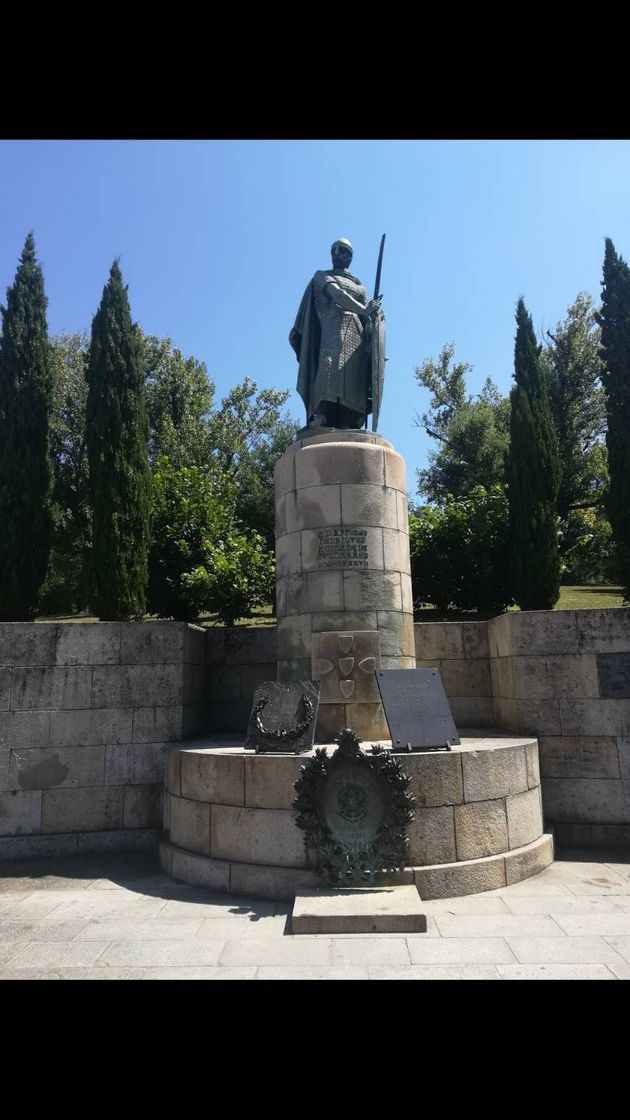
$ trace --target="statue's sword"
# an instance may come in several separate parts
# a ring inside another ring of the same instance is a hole
[[[382,264],[386,234],[383,234],[381,240],[377,263],[376,276],[374,288],[374,299],[378,298],[381,278]],[[372,366],[370,358],[370,381],[368,397],[371,404],[373,401]],[[366,411],[365,428],[367,431],[367,413]]]

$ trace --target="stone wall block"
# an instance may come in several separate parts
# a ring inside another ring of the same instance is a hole
[[[528,787],[526,754],[525,749],[501,749],[497,745],[496,749],[483,751],[466,751],[462,753],[462,761],[465,802],[473,802],[501,798],[526,791]]]
[[[442,678],[446,694],[461,697],[468,696],[489,698],[491,694],[491,683],[489,661],[481,658],[475,660],[465,659],[449,659],[445,658],[442,662]]]
[[[172,843],[181,848],[206,855],[210,853],[210,825],[211,809],[210,805],[179,797],[171,796],[170,819],[170,839]]]
[[[598,698],[599,692],[596,659],[594,655],[565,655],[538,657],[521,656],[513,658],[513,668],[514,696],[528,701],[566,696],[584,698]]]
[[[24,749],[44,747],[48,745],[50,738],[51,712],[19,712],[9,711],[0,713],[0,748]]]
[[[206,711],[207,729],[212,730],[234,732],[245,732],[247,726],[251,705],[243,700],[238,702],[230,702],[209,704]]]
[[[0,793],[0,836],[21,836],[42,831],[41,824],[42,792],[38,790],[17,791]]]
[[[463,632],[464,656],[469,659],[473,659],[480,658],[485,659],[489,657],[489,649],[487,631],[487,622],[483,621],[481,622],[468,622],[463,624]]]
[[[102,788],[90,787],[86,788],[44,790],[42,796],[42,833],[82,832],[100,829],[119,829],[123,827],[124,787],[112,787]]]
[[[499,888],[506,885],[506,858],[494,856],[486,859],[478,859],[471,863],[453,863],[442,867],[438,866],[416,869],[414,873],[416,885],[421,897],[426,899],[447,898],[472,894]]]
[[[57,624],[38,623],[0,622],[0,666],[42,666],[54,664],[58,629]]]
[[[400,574],[395,572],[347,571],[343,573],[328,573],[343,576],[343,603],[346,609],[353,611],[359,611],[372,608],[387,611],[402,611],[402,600]]]
[[[102,786],[104,782],[104,768],[105,746],[84,747],[77,747],[12,750],[6,788],[36,790],[59,787],[71,787]]]
[[[512,615],[507,613],[495,617],[487,621],[487,632],[489,655],[492,658],[501,658],[511,656],[512,652],[512,642],[511,619]]]
[[[341,522],[341,497],[339,485],[327,485],[325,486],[311,486],[292,494],[287,494],[286,505],[287,533],[291,533],[309,529],[331,526],[338,526]]]
[[[206,695],[206,668],[205,664],[194,663],[196,664],[185,664],[183,668],[183,702],[185,705],[205,703]]]
[[[258,665],[243,665],[243,699],[252,701],[256,689],[261,685],[267,682],[275,681],[277,673],[277,664],[274,660],[274,663]]]
[[[181,751],[181,795],[187,799],[199,801],[240,806],[244,805],[245,788],[244,767],[245,759],[241,756],[227,757],[219,755],[214,756],[212,750],[202,751],[197,748]]]
[[[181,749],[178,747],[170,747],[166,746],[164,749],[165,767],[165,785],[168,790],[177,797],[181,796]]]
[[[457,858],[461,860],[476,859],[505,852],[508,848],[507,818],[504,799],[476,802],[454,807],[457,853]]]
[[[462,659],[464,655],[463,634],[463,624],[458,622],[450,623],[415,623],[415,635],[416,657],[421,660],[430,661],[434,664],[434,658]]]
[[[397,490],[372,485],[350,484],[342,484],[340,488],[341,494],[341,520],[335,523],[350,526],[367,526],[388,527],[394,529],[398,528]]]
[[[97,623],[77,623],[59,624],[55,655],[50,661],[59,665],[85,665],[118,664],[120,660],[121,636],[122,624],[117,622]]]
[[[192,882],[209,890],[226,892],[230,892],[230,866],[227,862],[215,860],[181,851],[173,850],[170,874],[175,878],[188,882]]]
[[[347,442],[335,442],[334,438],[327,444],[312,444],[302,449],[295,459],[295,484],[298,491],[307,488],[337,484],[342,478],[346,484],[366,484],[381,487],[385,481],[383,455],[397,455],[376,445]]]
[[[162,742],[153,743],[114,745],[105,746],[104,780],[106,785],[130,785],[163,784],[165,772],[165,748]],[[179,783],[173,792],[179,793]],[[169,752],[169,757],[175,758],[172,752]]]
[[[421,866],[439,863],[449,863],[456,859],[453,806],[442,806],[429,808],[417,808],[414,819],[408,826],[409,845],[408,850],[408,865],[413,866]]]
[[[506,615],[511,635],[511,650],[507,651],[515,655],[530,656],[567,655],[579,653],[576,615],[583,612],[569,611],[550,611],[514,612]]]
[[[544,736],[539,739],[540,767],[543,778],[620,778],[620,772],[617,742],[614,737],[594,736],[562,736],[548,737]]]
[[[295,467],[296,449],[294,446],[290,446],[275,464],[274,473],[275,494],[283,495],[290,491],[295,491]]]
[[[285,683],[296,680],[308,680],[312,679],[311,670],[311,656],[302,658],[289,658],[277,661],[277,680],[281,683]],[[248,714],[251,707],[251,701],[247,701],[247,710]]]
[[[411,570],[409,538],[407,534],[396,529],[390,528],[384,528],[383,536],[384,566],[386,570],[402,572],[409,576]]]
[[[560,711],[562,722],[562,734],[569,736],[630,736],[630,699],[609,699],[603,700],[570,698],[560,698]]]
[[[521,851],[514,851],[505,859],[506,871],[506,884],[510,885],[539,873],[552,863],[554,854],[553,841],[551,835],[543,835],[540,839],[527,846]]]
[[[438,755],[424,755],[419,753],[403,758],[403,767],[412,779],[409,791],[416,799],[417,807],[426,807],[459,804],[463,799],[462,754],[458,752],[442,752]]]
[[[137,708],[133,710],[133,724],[132,743],[149,743],[181,740],[183,732],[183,710],[181,705],[175,706]]]
[[[121,707],[125,708],[172,705],[183,704],[183,664],[167,664],[163,665],[146,664],[142,665],[95,666],[92,671],[92,707],[97,708]]]
[[[277,632],[278,659],[304,658],[310,656],[311,647],[312,617],[309,613],[289,616],[279,620]]]
[[[626,652],[630,650],[630,607],[582,610],[576,611],[576,620],[579,648],[579,652],[586,653]]]
[[[384,450],[385,478],[385,485],[396,490],[406,494],[406,472],[405,461],[399,453],[393,450]]]
[[[238,701],[242,699],[243,692],[242,687],[242,666],[238,665],[230,666],[207,666],[206,697],[209,702]]]
[[[305,761],[302,756],[275,756],[270,754],[256,757],[245,756],[245,805],[257,808],[292,810],[293,801],[296,795],[294,784],[300,776],[300,771]]]
[[[159,828],[162,818],[162,788],[158,785],[144,785],[130,786],[124,789],[124,799],[123,822],[125,828]]]
[[[211,820],[211,854],[213,858],[232,860],[240,862],[290,867],[305,867],[304,833],[296,827],[293,813],[283,810],[245,809],[215,804],[212,809]]]
[[[378,610],[378,629],[380,637],[382,655],[393,657],[403,657],[414,658],[415,648],[413,616],[397,611],[386,611]]]
[[[38,709],[82,709],[91,707],[91,694],[92,668],[75,666],[55,667],[43,667],[13,668],[12,675],[11,708],[15,710]]]
[[[184,659],[185,638],[187,627],[187,623],[171,621],[140,622],[121,623],[121,664],[134,665],[152,663],[164,664],[173,663],[181,665]]]
[[[226,651],[226,636],[227,630],[223,627],[213,627],[206,630],[205,644],[206,660],[206,665],[221,665],[225,664],[227,656]]]
[[[491,697],[454,696],[448,696],[449,701],[454,721],[458,729],[467,728],[473,729],[484,728],[492,728],[494,724],[494,708]]]
[[[589,779],[547,778],[543,784],[543,805],[546,819],[553,823],[563,821],[602,824],[630,824],[630,790],[627,783],[621,780]]]
[[[404,491],[396,490],[396,497],[397,521],[397,528],[409,536],[409,512],[407,495]]]
[[[541,778],[539,760],[539,743],[533,743],[526,746],[526,755],[528,784],[529,788],[539,786]]]
[[[275,549],[276,561],[276,570],[278,577],[301,571],[302,567],[301,542],[302,534],[299,531],[276,537]],[[316,568],[317,551],[315,549],[315,562],[306,566]],[[308,530],[312,534],[317,538],[316,531]]]
[[[525,792],[508,796],[506,800],[506,806],[508,826],[509,848],[513,849],[522,847],[532,842],[541,836],[543,828],[540,788],[534,788]]]
[[[226,656],[228,664],[247,664],[270,663],[276,660],[277,654],[277,642],[276,627],[271,625],[254,627],[236,627],[226,630]]]
[[[276,495],[274,507],[275,521],[275,536],[276,540],[281,537],[288,533],[287,524],[287,498],[286,494]]]

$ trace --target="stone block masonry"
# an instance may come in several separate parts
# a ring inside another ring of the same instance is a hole
[[[177,622],[138,623],[0,623],[0,860],[47,853],[154,846],[160,820],[164,767],[164,745],[198,732],[206,725],[205,688],[206,631]]]

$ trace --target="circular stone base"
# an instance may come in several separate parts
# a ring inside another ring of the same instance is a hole
[[[185,882],[230,893],[285,900],[306,888],[321,886],[321,881],[306,866],[303,832],[296,827],[293,809],[294,783],[310,751],[303,755],[245,753],[240,737],[223,736],[168,748],[164,805],[164,837],[159,847],[163,871]],[[398,883],[416,883],[422,899],[449,897],[493,889],[525,879],[548,866],[553,861],[553,842],[543,831],[537,740],[492,734],[462,732],[462,745],[446,750],[397,755],[411,780],[409,791],[416,799],[415,818],[409,827],[409,866],[395,878]]]

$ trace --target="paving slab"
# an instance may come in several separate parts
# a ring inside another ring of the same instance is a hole
[[[290,928],[294,934],[315,933],[390,933],[425,932],[427,927],[426,914],[415,886],[402,886],[374,889],[304,890],[295,897]]]

